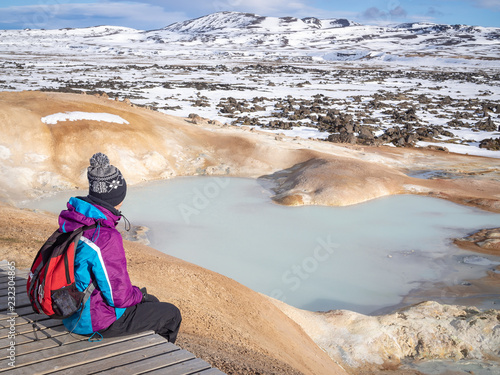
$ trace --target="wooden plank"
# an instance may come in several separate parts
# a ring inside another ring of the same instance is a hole
[[[8,278],[8,276],[13,276],[8,273],[13,271],[10,271],[6,268],[0,268],[0,278],[5,279],[3,278]],[[18,277],[23,278],[27,278],[28,272],[27,270],[17,270],[16,268],[15,272],[15,276]]]
[[[15,329],[18,334],[23,334],[29,332],[42,330],[48,328],[52,328],[57,327],[63,325],[62,320],[57,320],[46,317],[42,317],[38,320],[26,319],[23,317],[14,317],[16,321]],[[11,322],[7,321],[3,320],[5,321],[1,321],[2,326],[6,326],[0,329],[0,338],[5,337],[5,333],[9,328],[9,324],[5,324]]]
[[[26,292],[26,288],[27,280],[24,278],[17,278],[17,277],[13,280],[12,280],[8,278],[0,279],[0,291],[6,290],[7,289],[12,286],[18,286],[24,288]]]
[[[6,262],[5,260],[0,262],[0,270],[6,272],[8,271],[11,266],[9,266],[7,260]],[[27,272],[29,270],[25,269],[22,269],[16,268],[16,272],[25,271]]]
[[[12,276],[2,275],[4,276],[0,276],[0,289],[9,286],[9,281],[10,283],[11,287],[14,282],[17,285],[26,285],[27,283],[27,278],[23,276],[17,276],[13,279],[12,280]]]
[[[18,355],[23,355],[39,351],[57,347],[79,341],[88,340],[87,336],[72,334],[71,335],[66,331],[61,332],[55,332],[58,334],[50,336],[42,333],[37,333],[38,340],[34,340],[34,334],[32,334],[30,338],[25,336],[25,340],[20,340],[18,335],[15,340],[16,344],[16,351]],[[2,339],[0,342],[0,349],[4,349],[6,344],[9,345],[10,340]],[[2,351],[0,354],[0,361],[8,356]]]
[[[194,359],[165,367],[156,369],[152,371],[148,371],[147,374],[170,375],[185,375],[192,374],[197,372],[201,372],[210,368],[210,365],[206,362],[198,358],[194,358]]]
[[[58,326],[62,326],[62,321],[60,320],[51,319],[46,317],[45,319],[35,322],[31,320],[23,320],[22,324],[16,325],[16,334],[22,334],[26,333],[33,332],[33,323],[35,323],[37,330],[41,329],[57,327]],[[7,324],[7,327],[0,329],[0,339],[5,337],[9,334],[10,328]],[[18,319],[22,319],[22,317],[16,317],[16,322]],[[4,324],[9,321],[2,321],[2,324]]]
[[[10,370],[9,375],[25,374],[27,368],[38,374],[45,374],[86,364],[108,358],[118,354],[130,352],[138,349],[152,346],[165,342],[164,338],[149,331],[147,335],[130,337],[124,337],[120,339],[107,340],[91,343],[87,341],[82,341],[25,355],[16,356],[16,370]]]
[[[7,273],[0,273],[0,284],[8,284],[9,281],[20,282],[24,281],[26,284],[28,276],[28,272],[16,272],[16,274],[14,275],[10,275]],[[12,279],[12,276],[14,276],[14,279]]]
[[[7,277],[3,277],[0,281],[0,290],[2,290],[6,289],[10,286],[21,287],[25,289],[27,284],[27,279],[25,278],[21,278],[17,277],[13,280],[12,280]]]
[[[29,314],[34,313],[32,307],[30,306],[27,306],[23,307],[17,308],[16,307],[15,312],[18,316],[24,316]],[[0,321],[2,320],[9,319],[11,316],[7,314],[9,312],[7,311],[3,311],[1,312],[0,313]]]
[[[21,294],[16,294],[15,303],[15,307],[18,308],[28,306],[30,306],[30,302],[27,293],[19,293]],[[8,304],[3,302],[0,306],[0,311],[6,311],[8,308]],[[7,301],[6,297],[4,297],[0,299],[3,301],[3,300]]]
[[[133,336],[132,341],[130,336],[124,336],[119,338],[90,343],[86,340],[68,344],[60,347],[47,349],[40,352],[31,353],[25,355],[21,354],[16,356],[16,367],[22,368],[21,367],[39,363],[40,362],[47,361],[56,359],[55,363],[60,361],[57,360],[63,360],[64,356],[70,355],[67,359],[73,363],[74,361],[72,358],[79,353],[83,353],[87,352],[91,349],[93,350],[98,349],[98,352],[106,352],[110,348],[105,348],[114,344],[129,341],[128,345],[134,345],[134,341],[140,339],[145,336],[153,336],[151,331],[149,331],[144,333]]]
[[[195,359],[195,355],[185,350],[181,349],[163,355],[128,364],[123,366],[116,366],[110,369],[102,370],[98,373],[109,375],[136,374],[144,373],[150,371],[160,368],[164,368],[166,365],[179,363]]]
[[[28,305],[30,305],[30,303],[29,298],[27,293],[19,293],[21,294],[16,294],[15,303],[16,308]]]
[[[3,284],[6,285],[5,288],[1,289],[0,290],[0,299],[4,299],[2,298],[1,297],[5,297],[13,294],[12,293],[12,292],[16,292],[15,293],[14,297],[16,297],[22,293],[26,294],[26,285],[19,285],[17,284],[12,287],[8,287],[7,284]]]
[[[67,339],[60,336],[68,335],[68,333],[64,326],[57,326],[57,327],[38,330],[36,334],[32,331],[27,332],[16,336],[16,346],[20,346],[28,343],[41,341],[46,340],[50,340],[54,341],[58,344]],[[7,339],[0,339],[0,350],[6,347],[4,345]],[[81,336],[76,334],[72,334],[85,340],[86,336]],[[38,340],[35,339],[38,338]]]
[[[108,374],[108,370],[117,367],[124,367],[128,369],[130,364],[140,361],[148,361],[155,357],[162,356],[168,353],[170,353],[181,350],[177,346],[164,340],[162,343],[150,347],[134,350],[132,352],[124,353],[82,365],[51,373],[51,374],[64,375],[71,375],[76,374],[80,375],[93,374],[102,371],[104,368]]]
[[[60,329],[57,331],[52,331],[48,332],[48,330],[33,331],[29,331],[25,333],[20,334],[16,333],[14,341],[16,342],[16,346],[20,348],[20,353],[22,349],[21,345],[42,341],[46,339],[50,339],[57,342],[61,341],[61,339],[55,339],[58,337],[63,335],[67,333],[64,327],[56,327]],[[12,335],[8,335],[0,339],[0,349],[2,349],[9,346],[11,339]]]
[[[22,315],[18,314],[16,309],[16,325],[18,326],[27,324],[31,324],[34,322],[43,322],[48,320],[52,318],[50,318],[44,314],[38,314],[31,311],[31,313],[26,314]],[[6,324],[4,320],[0,320],[0,328],[4,326]],[[62,320],[60,319],[51,319],[57,321],[62,322]]]
[[[31,324],[32,322],[39,321],[44,321],[49,319],[49,317],[43,314],[37,314],[33,312],[22,315],[20,315],[15,309],[12,313],[8,311],[2,312],[1,313],[0,325],[0,329],[4,328],[11,323],[5,320],[10,320],[14,315],[16,325]],[[31,309],[31,307],[28,308]]]
[[[3,319],[0,320],[0,330],[9,326],[10,328],[12,319],[14,319],[15,320],[14,325],[17,321],[18,315],[15,313],[5,312],[2,316]],[[1,337],[2,337],[1,333],[0,336]]]
[[[16,277],[23,278],[27,278],[29,271],[28,269],[16,269],[15,272]],[[0,277],[7,277],[12,275],[9,275],[9,269],[5,268],[0,268]]]

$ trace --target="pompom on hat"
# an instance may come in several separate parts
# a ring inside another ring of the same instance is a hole
[[[117,206],[125,199],[127,187],[126,182],[118,168],[110,164],[109,158],[104,153],[95,153],[90,159],[90,165],[87,170],[87,175],[89,182],[89,195],[105,201],[113,206]]]

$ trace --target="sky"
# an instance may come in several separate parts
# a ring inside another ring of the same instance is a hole
[[[0,0],[0,29],[52,29],[88,27],[102,25],[122,26],[143,30],[150,30],[162,28],[176,22],[184,21],[220,11],[232,11],[253,13],[264,16],[287,17],[346,18],[366,25],[383,25],[407,22],[430,22],[434,23],[500,27],[500,0],[360,0],[356,1],[332,0],[146,0]]]

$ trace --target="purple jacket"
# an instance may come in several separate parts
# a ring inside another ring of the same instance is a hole
[[[78,245],[75,255],[75,278],[77,289],[83,292],[92,280],[96,287],[84,307],[71,316],[62,321],[67,329],[78,334],[89,334],[107,328],[122,315],[126,308],[140,303],[142,299],[142,293],[138,287],[132,285],[128,274],[126,261],[121,234],[115,228],[120,218],[117,211],[92,203],[81,198],[71,198],[67,205],[67,209],[61,212],[59,218],[60,231],[65,232],[73,231],[77,228],[98,223],[97,228],[84,232]]]

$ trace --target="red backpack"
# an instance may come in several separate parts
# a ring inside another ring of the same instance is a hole
[[[62,233],[56,230],[39,250],[31,267],[27,282],[27,291],[34,313],[44,313],[52,318],[61,319],[69,317],[85,304],[94,289],[93,282],[82,292],[78,291],[75,284],[74,267],[75,252],[80,238],[84,231],[95,228],[97,224],[79,228],[72,232]]]

